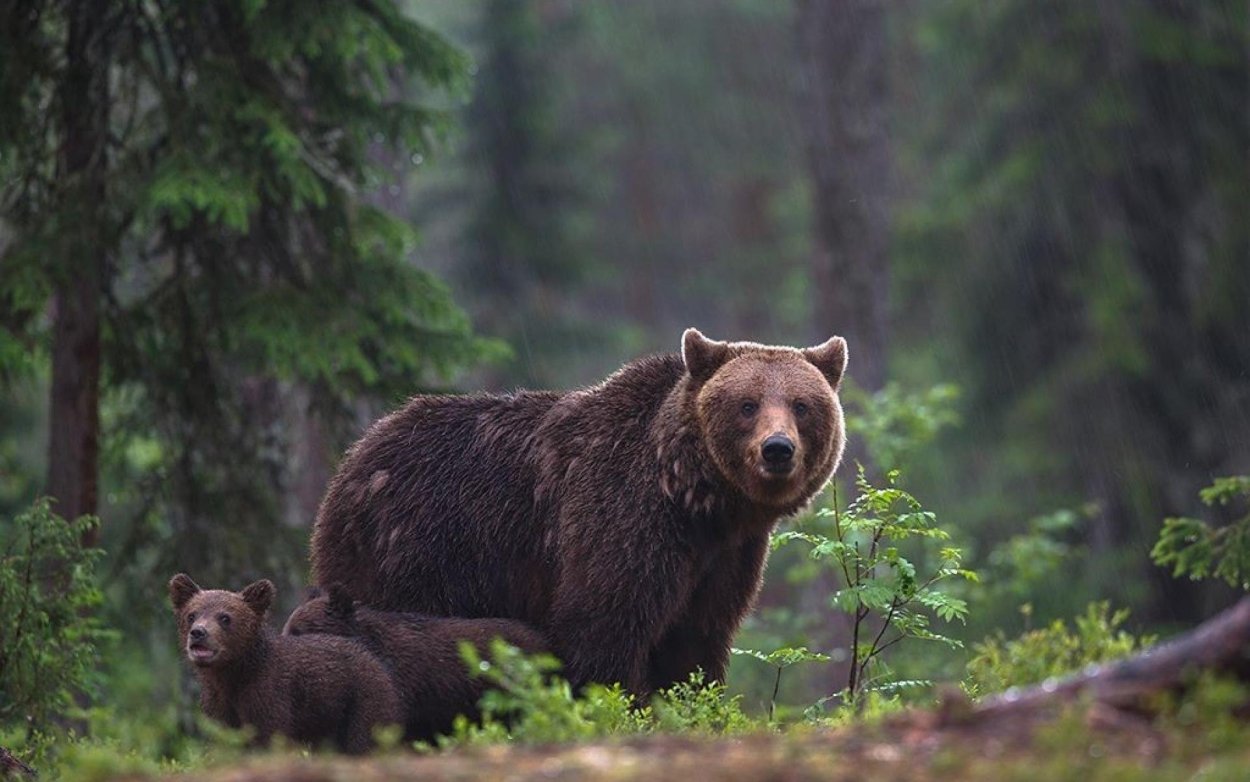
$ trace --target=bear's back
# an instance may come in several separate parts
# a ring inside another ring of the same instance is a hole
[[[505,615],[542,627],[554,585],[558,509],[567,488],[582,496],[597,482],[599,491],[631,495],[638,487],[624,484],[653,480],[654,469],[638,476],[639,461],[654,460],[654,449],[647,441],[649,422],[684,371],[679,357],[668,355],[635,360],[597,386],[570,392],[520,392],[508,395],[426,396],[413,398],[404,407],[375,423],[347,453],[328,489],[318,515],[312,542],[314,579],[321,584],[340,582],[361,602],[381,609],[473,618]]]
[[[346,715],[360,711],[362,701],[369,699],[376,702],[374,711],[384,716],[379,724],[399,724],[403,719],[398,692],[384,664],[358,640],[326,635],[309,635],[300,637],[276,636],[270,639],[271,648],[263,675],[257,678],[248,695],[258,709],[269,710],[274,701],[281,698],[287,699],[291,724],[275,727],[278,731],[300,742],[316,743],[330,738],[341,745]]]
[[[387,609],[420,611],[442,615],[477,616],[501,611],[497,600],[479,600],[477,596],[495,595],[499,564],[535,562],[541,537],[532,533],[532,469],[524,453],[557,394],[522,393],[508,396],[419,397],[373,425],[349,451],[330,484],[318,514],[312,541],[314,579],[319,583],[339,582],[364,603]],[[518,544],[495,549],[482,542],[503,539]],[[524,606],[505,601],[507,608],[523,612]]]

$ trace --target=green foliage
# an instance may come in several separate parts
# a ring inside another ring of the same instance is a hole
[[[1075,617],[1073,630],[1063,620],[1056,620],[1047,627],[1026,632],[1017,638],[1007,640],[1001,633],[973,646],[973,656],[968,665],[968,676],[964,684],[965,690],[974,698],[1002,691],[1010,687],[1034,684],[1049,678],[1074,672],[1088,665],[1122,657],[1154,643],[1154,636],[1135,636],[1121,628],[1129,614],[1127,608],[1111,612],[1109,602],[1088,604],[1085,614]]]
[[[1092,570],[1102,567],[1114,567],[1117,562],[1107,563],[1105,554],[1092,555],[1084,540],[1097,519],[1098,509],[1092,505],[1079,508],[1064,508],[1030,518],[1016,531],[994,544],[976,560],[985,585],[968,594],[975,616],[965,637],[978,638],[1001,630],[1010,636],[1036,625],[1028,624],[1036,618],[1039,623],[1082,613],[1090,602]]]
[[[46,360],[53,337],[50,301],[70,280],[97,280],[99,318],[80,327],[100,337],[103,486],[120,518],[101,532],[124,568],[189,569],[215,580],[240,572],[296,572],[302,547],[281,520],[288,507],[294,447],[304,439],[321,441],[328,461],[367,402],[390,403],[423,388],[444,387],[466,364],[504,354],[499,344],[477,338],[444,284],[413,262],[415,232],[377,204],[397,175],[390,161],[431,155],[449,120],[438,103],[464,94],[470,67],[468,56],[404,13],[396,0],[302,4],[276,2],[64,4],[38,0],[0,29],[0,211],[4,237],[0,279],[0,380]],[[71,100],[77,55],[98,75],[81,101]],[[83,171],[66,173],[65,150],[91,144]],[[89,47],[67,37],[91,14]],[[138,445],[148,454],[141,466],[128,459]]]
[[[1078,526],[1081,515],[1069,509],[1063,509],[1028,520],[1026,531],[1012,536],[991,551],[987,559],[997,597],[1008,597],[1015,600],[1027,600],[1047,578],[1058,571],[1065,562],[1070,563],[1076,552],[1073,545],[1065,541],[1065,536]]]
[[[1216,527],[1204,521],[1183,517],[1166,519],[1157,541],[1151,552],[1152,561],[1161,566],[1171,566],[1174,577],[1188,576],[1192,580],[1217,578],[1236,588],[1250,591],[1250,475],[1220,478],[1200,492],[1201,500],[1208,506],[1242,504],[1246,510],[1243,516],[1223,526]]]
[[[660,692],[653,698],[650,709],[654,719],[653,729],[665,733],[693,733],[709,735],[738,734],[759,726],[741,711],[740,696],[729,696],[723,684],[707,681],[700,670],[690,675],[689,679]]]
[[[723,685],[705,682],[701,672],[694,673],[689,679],[655,695],[650,705],[640,706],[621,687],[593,684],[576,694],[566,680],[556,675],[560,663],[548,655],[528,655],[497,639],[491,646],[489,659],[483,658],[471,644],[463,644],[461,652],[473,675],[482,677],[492,685],[480,702],[482,717],[480,725],[459,717],[453,735],[440,739],[440,746],[489,744],[509,741],[540,744],[656,732],[721,734],[741,732],[754,725],[740,709],[739,697],[728,696]]]
[[[852,616],[852,661],[844,701],[854,704],[875,684],[869,670],[883,652],[906,638],[936,641],[955,648],[961,642],[931,630],[931,615],[944,622],[966,621],[968,603],[944,585],[953,579],[976,583],[976,573],[962,566],[962,550],[945,544],[951,534],[936,525],[936,516],[897,485],[898,471],[888,473],[883,488],[870,484],[861,465],[857,482],[859,496],[843,511],[836,505],[817,511],[817,519],[827,519],[826,530],[790,530],[774,535],[773,548],[798,540],[809,545],[809,556],[842,577],[844,586],[831,596],[831,605]],[[931,565],[908,555],[903,548],[909,541],[927,544],[920,553],[934,557]]]
[[[827,662],[832,658],[828,655],[810,651],[805,647],[801,646],[796,648],[790,647],[782,647],[768,653],[750,649],[730,648],[733,655],[752,657],[762,661],[776,670],[773,688],[769,703],[768,718],[770,723],[774,720],[777,696],[779,691],[782,674],[785,669],[796,664],[804,662]]]
[[[894,320],[894,368],[958,377],[968,399],[966,426],[932,456],[932,502],[943,502],[978,539],[1002,538],[1004,515],[1095,502],[1103,509],[1091,530],[1107,551],[1071,590],[1138,601],[1149,587],[1120,573],[1139,570],[1147,557],[1140,541],[1156,537],[1155,519],[1174,513],[1174,498],[1209,480],[1210,465],[1246,463],[1245,439],[1220,435],[1245,426],[1245,367],[1250,365],[1250,343],[1242,338],[1250,294],[1250,232],[1241,216],[1249,195],[1245,64],[1247,8],[1234,2],[1164,4],[1143,0],[1094,5],[1003,0],[991,8],[975,0],[917,4],[914,14],[898,14],[905,39],[915,43],[908,71],[916,76],[900,127],[903,175],[921,185],[915,199],[900,205],[892,272],[909,311]],[[1196,618],[1198,600],[1167,606],[1168,613]],[[1177,597],[1173,590],[1154,590],[1154,601]],[[1133,185],[1149,179],[1159,186],[1145,190]]]
[[[842,394],[848,405],[847,432],[861,437],[874,463],[883,470],[899,469],[906,466],[919,449],[933,441],[943,428],[957,424],[960,419],[954,407],[959,398],[959,388],[951,384],[940,384],[918,390],[910,390],[895,382],[891,382],[870,395],[849,382]]]
[[[98,648],[111,637],[92,614],[102,602],[93,571],[101,552],[82,546],[82,536],[98,522],[91,516],[68,522],[52,512],[49,499],[41,498],[25,511],[0,524],[0,728],[19,726],[35,731],[46,730],[75,711],[77,697],[91,693],[98,684]]]
[[[565,741],[636,732],[640,729],[640,718],[631,705],[630,697],[618,686],[591,685],[581,697],[576,696],[568,682],[555,675],[561,664],[549,655],[528,655],[500,640],[491,644],[489,659],[481,656],[471,644],[462,644],[461,652],[471,674],[483,678],[492,685],[480,702],[482,717],[480,725],[459,717],[453,736],[444,739],[443,744],[486,744],[509,740],[531,743]]]

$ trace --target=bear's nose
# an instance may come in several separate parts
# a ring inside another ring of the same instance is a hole
[[[793,457],[795,449],[793,441],[788,437],[782,434],[774,434],[765,439],[762,445],[762,455],[765,462],[770,466],[780,466],[789,462]]]
[[[189,633],[190,639],[198,641],[198,640],[202,640],[207,636],[207,631],[202,627],[192,627]]]

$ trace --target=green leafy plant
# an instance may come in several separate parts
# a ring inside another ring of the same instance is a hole
[[[1008,640],[1000,634],[974,645],[964,688],[971,696],[978,697],[1001,691],[1013,686],[1033,684],[1078,670],[1088,665],[1126,656],[1154,642],[1154,636],[1137,637],[1121,628],[1129,615],[1127,608],[1111,612],[1109,602],[1090,603],[1083,614],[1075,618],[1073,630],[1062,620],[1056,620],[1046,627],[1026,632],[1016,638]]]
[[[1174,577],[1188,576],[1192,580],[1217,578],[1236,588],[1250,591],[1250,476],[1230,476],[1216,479],[1212,485],[1200,490],[1200,499],[1208,506],[1229,506],[1241,501],[1245,506],[1245,514],[1228,524],[1218,527],[1197,519],[1182,517],[1166,519],[1158,540],[1151,552],[1152,561],[1161,566],[1171,566]]]
[[[785,647],[766,653],[750,649],[731,648],[731,653],[735,655],[751,657],[762,661],[776,670],[774,684],[769,704],[768,718],[771,723],[774,718],[776,702],[783,671],[790,666],[804,662],[826,662],[831,659],[829,655],[810,651],[804,646],[798,647]]]
[[[30,733],[46,729],[72,713],[77,696],[91,692],[96,684],[97,647],[111,636],[92,615],[102,598],[94,580],[94,567],[102,552],[82,545],[83,536],[98,523],[89,515],[69,522],[52,512],[49,499],[43,498],[0,526],[0,727],[22,725]]]
[[[832,605],[852,616],[851,664],[843,700],[855,705],[874,684],[870,671],[883,652],[906,638],[936,641],[957,648],[961,642],[931,630],[930,614],[944,622],[965,621],[968,611],[967,603],[942,585],[953,579],[976,582],[976,573],[963,567],[961,549],[944,545],[950,534],[936,525],[936,516],[898,485],[899,472],[888,472],[884,488],[871,485],[861,464],[857,480],[858,496],[844,511],[838,508],[835,494],[832,506],[817,511],[816,518],[829,520],[828,531],[796,530],[779,533],[772,538],[774,548],[799,540],[810,546],[809,557],[834,569],[846,585],[832,595]],[[936,551],[921,551],[936,556],[934,567],[924,568],[924,561],[908,557],[901,546],[910,540],[939,545]]]
[[[641,705],[618,684],[610,686],[591,684],[578,693],[557,674],[561,664],[551,655],[529,655],[499,640],[492,644],[488,658],[466,643],[461,651],[471,673],[494,685],[480,700],[481,719],[477,723],[462,717],[457,720],[453,734],[440,740],[440,746],[493,744],[508,741],[531,743],[563,742],[660,731],[717,734],[741,732],[755,725],[741,710],[740,696],[728,696],[722,684],[706,681],[701,671],[692,674],[689,680],[657,693],[649,705]]]
[[[706,680],[702,671],[695,671],[687,680],[659,692],[653,699],[650,707],[641,711],[640,715],[651,729],[667,733],[695,733],[707,735],[739,734],[760,726],[742,711],[740,695],[729,696],[725,684]]]
[[[883,469],[895,469],[903,466],[920,447],[932,441],[943,428],[958,423],[959,417],[955,409],[959,396],[959,388],[951,384],[940,384],[920,390],[910,390],[892,382],[872,395],[852,385],[847,386],[844,396],[852,414],[847,417],[848,432],[862,438],[873,461]]]

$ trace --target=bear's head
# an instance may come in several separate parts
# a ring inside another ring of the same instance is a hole
[[[244,656],[263,631],[267,612],[274,598],[275,587],[268,579],[252,583],[239,592],[201,589],[188,575],[180,573],[172,578],[168,587],[171,602],[176,613],[183,650],[190,662],[199,667],[214,667],[228,664]]]
[[[768,346],[747,342],[721,342],[708,339],[693,328],[683,334],[682,358],[688,373],[687,391],[706,451],[723,477],[757,506],[783,513],[793,512],[812,498],[831,476],[841,457],[845,442],[842,411],[837,393],[847,362],[847,342],[836,336],[821,345],[804,349]]]
[[[328,585],[324,590],[315,586],[308,590],[305,601],[291,613],[282,631],[284,635],[297,636],[308,634],[325,634],[339,636],[353,636],[358,635],[355,618],[355,608],[353,599],[342,585],[336,583]]]

